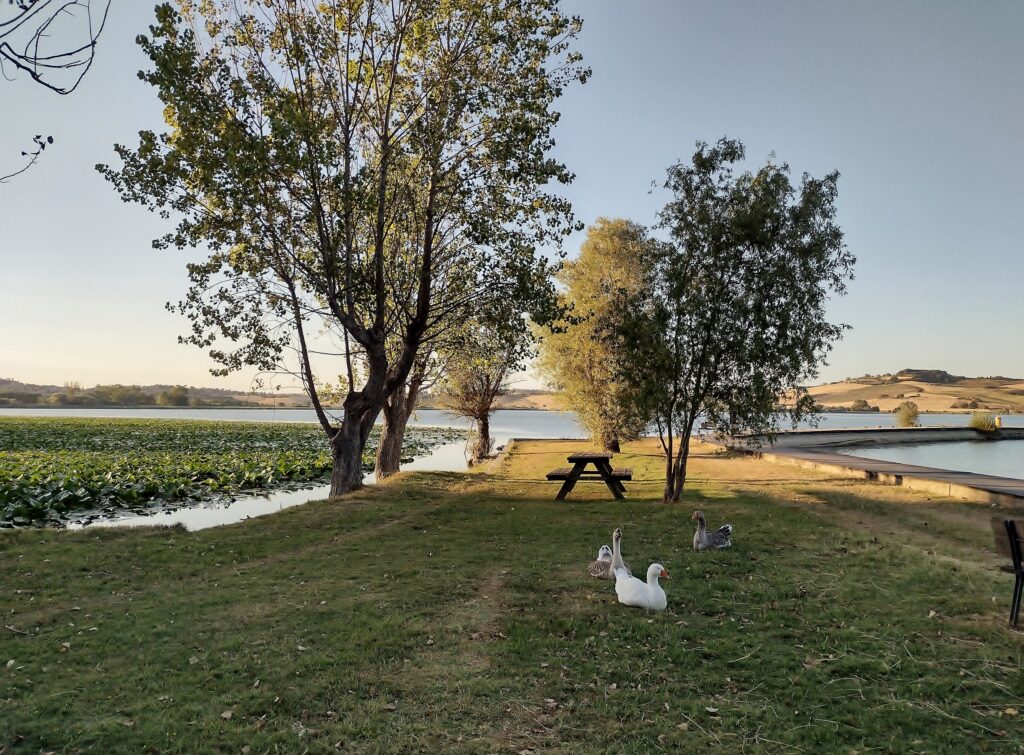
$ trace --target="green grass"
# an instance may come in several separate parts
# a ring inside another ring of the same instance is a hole
[[[155,504],[214,499],[241,492],[325,479],[330,475],[331,460],[324,433],[316,423],[207,422],[182,420],[0,417],[0,526],[63,521],[78,512],[110,513],[151,507]],[[402,453],[408,459],[424,453],[434,445],[460,437],[458,432],[439,428],[409,428]],[[379,435],[375,431],[366,449],[364,464],[371,471]]]
[[[557,485],[537,480],[579,444],[523,443],[490,474],[411,474],[345,499],[316,503],[234,525],[191,533],[175,528],[67,532],[27,530],[0,532],[0,737],[0,749],[113,752],[397,752],[854,752],[1021,752],[1024,687],[1022,635],[1004,627],[1010,588],[984,535],[990,510],[744,458],[719,457],[702,448],[692,463],[693,482],[679,507],[658,504],[660,462],[650,444],[632,444],[615,464],[635,468],[628,502],[612,502],[599,484],[582,483],[568,503],[552,502]],[[637,569],[659,560],[670,571],[668,611],[655,615],[617,605],[611,584],[586,577],[585,566],[618,525],[624,526],[624,555]],[[689,514],[700,506],[712,524],[734,523],[734,549],[709,555],[692,553]]]

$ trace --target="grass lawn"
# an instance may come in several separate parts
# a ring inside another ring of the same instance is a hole
[[[522,444],[489,470],[472,474],[410,474],[346,499],[316,503],[234,525],[192,533],[172,528],[0,532],[0,749],[113,752],[657,752],[1024,752],[1024,636],[1005,627],[1012,577],[996,571],[988,520],[992,509],[750,459],[720,457],[701,447],[683,504],[660,505],[660,460],[651,442],[630,445],[615,464],[635,468],[628,502],[614,502],[600,483],[581,483],[567,504],[552,501],[558,484],[539,481],[580,443],[539,441]],[[624,530],[624,555],[637,571],[658,560],[670,571],[668,611],[653,615],[617,605],[612,584],[587,578],[585,565],[620,524]],[[731,551],[694,554],[690,513],[700,506],[713,527],[727,520],[736,527]]]

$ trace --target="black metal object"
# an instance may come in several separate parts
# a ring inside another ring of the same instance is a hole
[[[1015,628],[1018,624],[1022,598],[1022,592],[1024,592],[1024,564],[1022,564],[1022,552],[1021,535],[1018,530],[1016,520],[1006,518],[1005,525],[1010,548],[1015,577],[1015,582],[1010,615],[1010,625]]]

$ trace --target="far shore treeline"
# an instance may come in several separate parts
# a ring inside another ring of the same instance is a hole
[[[248,400],[232,392],[220,389],[186,387],[181,385],[152,385],[148,386],[113,384],[84,388],[76,382],[67,382],[63,386],[31,385],[8,379],[0,379],[0,407],[52,406],[59,407],[150,407],[155,406],[174,407],[257,407],[263,404],[257,400]]]

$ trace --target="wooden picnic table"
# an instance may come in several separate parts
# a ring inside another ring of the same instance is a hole
[[[547,480],[564,480],[555,500],[564,500],[573,489],[578,481],[582,479],[603,480],[616,499],[624,498],[625,488],[621,481],[632,479],[632,470],[625,468],[613,469],[610,462],[612,454],[608,452],[583,452],[570,455],[566,459],[574,466],[557,468],[546,474]],[[593,470],[587,470],[588,465],[593,465]]]

